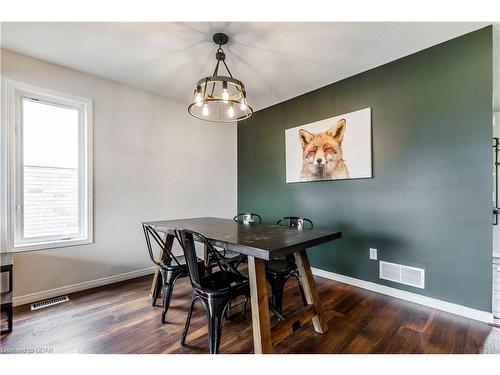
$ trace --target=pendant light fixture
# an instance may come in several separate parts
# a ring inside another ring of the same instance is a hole
[[[207,77],[200,79],[197,83],[193,94],[192,101],[188,108],[188,112],[196,118],[212,122],[227,123],[235,122],[243,120],[251,116],[253,112],[252,108],[247,103],[245,87],[243,83],[233,77],[225,61],[225,54],[221,46],[227,44],[229,39],[227,35],[222,33],[217,33],[213,35],[213,40],[218,46],[216,53],[217,62],[212,76]],[[224,66],[228,75],[220,75],[219,69],[221,62]]]

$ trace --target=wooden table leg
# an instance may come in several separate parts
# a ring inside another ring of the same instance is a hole
[[[155,270],[151,287],[150,292],[150,296],[155,297],[156,290],[158,290],[157,284],[161,281],[161,277],[158,265]],[[167,234],[164,241],[165,245],[165,249],[171,251],[175,237],[171,234]],[[160,254],[158,259],[162,261],[166,260],[167,254],[167,253],[162,250],[160,250]]]
[[[302,287],[303,288],[307,303],[314,305],[316,312],[316,316],[312,319],[315,331],[322,334],[328,330],[328,326],[324,315],[316,288],[314,279],[312,274],[308,257],[305,249],[294,253],[295,259],[297,265]]]
[[[253,331],[254,349],[254,354],[261,354],[272,353],[272,346],[270,326],[270,320],[268,303],[268,293],[265,269],[265,261],[248,255],[248,270],[250,287],[252,318]]]
[[[208,266],[209,262],[209,252],[208,247],[205,243],[204,248],[204,255],[203,253],[204,258],[204,262],[205,266]]]

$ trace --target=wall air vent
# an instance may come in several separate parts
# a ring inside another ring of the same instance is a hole
[[[31,304],[31,311],[39,309],[44,308],[58,304],[69,301],[69,300],[68,296],[64,295],[66,296],[61,296],[37,302]]]
[[[382,261],[380,261],[379,266],[379,277],[382,279],[388,280],[423,289],[425,288],[425,270],[423,269],[413,267]]]

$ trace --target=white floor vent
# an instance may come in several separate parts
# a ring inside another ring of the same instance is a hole
[[[69,301],[69,299],[67,295],[63,296],[61,296],[41,301],[31,304],[31,310],[35,310],[39,309],[44,308],[58,304]]]
[[[425,270],[423,269],[413,267],[382,261],[380,261],[379,270],[379,277],[382,279],[388,280],[424,289],[425,287]]]

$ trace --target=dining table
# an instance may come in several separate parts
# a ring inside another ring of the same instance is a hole
[[[186,229],[200,233],[209,240],[212,245],[246,255],[248,260],[248,274],[249,280],[254,349],[255,354],[272,353],[275,344],[312,322],[314,329],[317,333],[322,334],[327,331],[328,327],[316,287],[306,249],[342,238],[342,232],[336,230],[318,229],[305,230],[280,225],[260,224],[243,224],[230,219],[210,217],[193,218],[153,221],[142,223],[165,235],[165,246],[171,251],[175,236],[174,230],[178,228]],[[307,304],[296,312],[285,317],[284,321],[271,326],[268,290],[266,275],[266,262],[273,259],[285,257],[289,254],[293,254],[298,270],[300,282],[303,289]],[[159,290],[156,284],[161,283],[161,275],[156,268],[151,289],[151,295]],[[158,260],[163,260],[168,253],[162,250]],[[208,252],[205,248],[204,257],[208,256]]]

